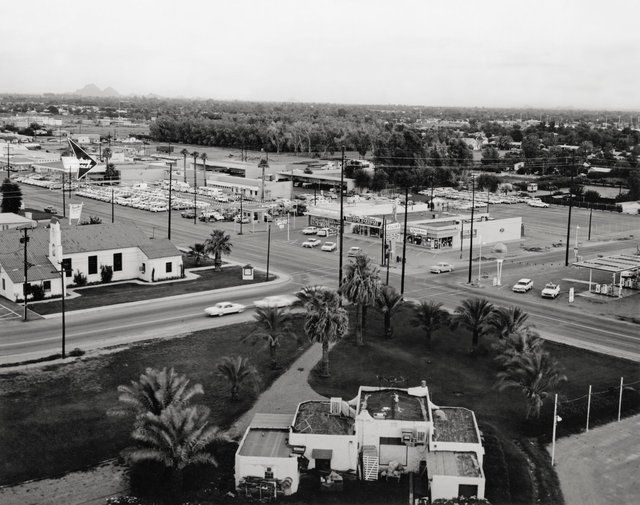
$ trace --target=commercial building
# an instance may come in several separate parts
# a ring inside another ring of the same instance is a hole
[[[0,231],[18,228],[19,227],[30,227],[32,228],[37,226],[37,222],[29,218],[21,216],[16,213],[0,213]]]
[[[301,475],[311,472],[325,482],[341,482],[343,477],[368,481],[378,480],[380,476],[399,479],[405,474],[412,473],[416,479],[425,479],[430,499],[484,498],[485,484],[483,465],[484,450],[474,412],[460,407],[440,407],[430,401],[428,389],[424,381],[421,386],[409,388],[393,388],[361,386],[356,397],[348,402],[338,398],[300,403],[294,414],[257,414],[244,434],[236,454],[235,469],[236,487],[249,496],[268,489],[273,496],[293,494],[298,490]]]
[[[122,224],[102,224],[79,226],[63,226],[55,217],[48,228],[36,228],[28,232],[27,260],[30,266],[27,275],[27,283],[42,285],[46,297],[62,295],[62,283],[58,272],[62,264],[66,271],[64,286],[72,284],[74,274],[80,272],[86,277],[88,283],[101,282],[101,266],[110,266],[113,270],[112,281],[137,279],[149,282],[178,278],[183,275],[182,255],[168,239],[149,239],[143,231],[134,225]],[[20,241],[23,232],[16,230],[0,231],[0,295],[14,302],[23,298],[24,272],[24,253]]]

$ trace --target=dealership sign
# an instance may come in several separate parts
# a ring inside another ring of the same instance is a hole
[[[365,216],[361,216],[349,215],[344,217],[346,222],[366,225],[376,227],[382,227],[382,219],[373,217]]]

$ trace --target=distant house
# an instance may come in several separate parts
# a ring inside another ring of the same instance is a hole
[[[610,174],[612,170],[612,168],[604,167],[590,167],[588,170],[587,174]]]
[[[12,229],[25,226],[33,228],[37,226],[36,222],[30,218],[24,217],[14,213],[10,213],[0,213],[0,231]]]
[[[30,265],[27,275],[28,283],[42,285],[46,296],[58,296],[62,294],[62,284],[58,273],[61,263],[66,268],[65,286],[73,283],[73,275],[78,272],[84,275],[89,283],[101,281],[100,268],[109,265],[113,270],[112,281],[138,279],[149,282],[182,277],[182,256],[173,243],[166,239],[151,239],[135,225],[121,224],[102,224],[79,226],[62,226],[57,219],[52,219],[49,228],[37,228],[29,231],[27,259]],[[14,302],[23,298],[24,276],[23,272],[24,260],[23,250],[20,244],[21,231],[17,230],[0,231],[0,295]]]
[[[73,140],[80,144],[94,144],[99,143],[100,139],[100,134],[75,134],[71,136]]]
[[[464,497],[484,498],[485,480],[483,469],[484,450],[474,412],[460,407],[440,407],[430,401],[428,389],[424,381],[421,386],[410,388],[394,388],[361,386],[356,398],[348,402],[338,398],[300,403],[294,414],[257,414],[246,431],[236,452],[235,469],[236,488],[245,495],[265,496],[265,490],[274,497],[296,493],[302,473],[312,470],[325,479],[325,483],[341,482],[343,477],[371,481],[382,477],[392,481],[406,473],[413,473],[417,479],[424,479],[431,500]]]

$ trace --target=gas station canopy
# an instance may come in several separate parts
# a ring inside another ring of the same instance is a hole
[[[615,273],[620,273],[626,271],[636,271],[640,270],[640,255],[620,254],[590,259],[573,263],[574,266]]]

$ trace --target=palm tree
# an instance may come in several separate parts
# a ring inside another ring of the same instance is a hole
[[[567,380],[566,376],[560,373],[557,362],[551,359],[548,353],[541,351],[534,351],[514,356],[512,360],[507,363],[505,369],[497,374],[497,386],[500,391],[509,388],[518,388],[525,397],[527,404],[526,419],[539,417],[541,408],[546,398],[563,382]]]
[[[259,381],[259,374],[255,367],[251,365],[248,358],[239,356],[223,356],[216,365],[217,375],[227,380],[230,386],[231,396],[232,401],[238,400],[240,388],[247,382],[251,381],[255,387]]]
[[[204,184],[205,188],[207,186],[206,175],[206,161],[208,157],[208,156],[205,151],[204,153],[200,154],[200,159],[202,160],[203,168],[203,172]]]
[[[356,304],[356,345],[364,345],[363,336],[365,327],[366,313],[366,308],[372,305],[376,302],[380,288],[379,271],[377,267],[373,266],[370,258],[363,254],[359,254],[346,267],[341,289],[341,294],[347,298],[350,302]]]
[[[514,306],[510,307],[501,307],[495,308],[487,323],[489,327],[498,338],[505,338],[523,331],[530,327],[527,323],[529,315],[519,307]]]
[[[183,169],[184,183],[186,183],[187,182],[186,165],[187,156],[189,155],[189,151],[185,148],[183,148],[180,152],[180,153],[183,157]]]
[[[140,416],[148,412],[157,415],[167,408],[172,405],[183,406],[188,405],[194,396],[205,393],[201,384],[191,384],[185,375],[179,375],[172,367],[168,371],[166,367],[160,370],[152,368],[147,368],[137,381],[131,381],[130,385],[118,385],[119,401],[123,406],[119,408],[112,409],[108,412],[113,415],[123,415],[130,413]]]
[[[402,297],[393,286],[385,285],[380,288],[377,300],[377,305],[384,314],[384,326],[385,338],[390,339],[393,335],[393,328],[391,322],[392,316],[402,307],[403,301]]]
[[[268,307],[258,307],[254,316],[257,326],[256,331],[248,335],[246,339],[257,338],[262,339],[266,344],[269,350],[271,359],[271,367],[274,369],[278,368],[276,354],[277,349],[280,345],[280,340],[289,337],[297,338],[292,329],[290,313],[277,307],[270,306]]]
[[[450,316],[448,312],[442,308],[442,303],[438,303],[431,301],[423,301],[413,306],[414,315],[411,322],[415,326],[421,327],[425,332],[427,340],[427,345],[431,347],[431,341],[432,333],[442,327],[449,323]]]
[[[134,463],[151,461],[161,463],[171,471],[171,479],[175,490],[180,490],[182,486],[184,469],[190,465],[203,464],[217,465],[215,458],[208,450],[210,444],[227,439],[221,433],[217,427],[210,425],[208,420],[209,410],[201,406],[180,407],[176,405],[172,405],[158,414],[148,412],[143,416],[141,424],[133,431],[131,435],[137,446],[128,449],[125,454],[128,461]]]
[[[349,320],[346,310],[340,306],[340,295],[335,291],[317,286],[307,286],[297,294],[299,300],[294,305],[303,307],[306,312],[304,327],[305,333],[311,341],[322,343],[322,356],[321,375],[328,378],[330,374],[329,353],[329,345],[343,337],[348,330]]]
[[[195,257],[195,265],[199,265],[202,257],[206,254],[206,250],[205,245],[204,243],[195,243],[194,245],[190,246],[189,247],[192,253]]]
[[[532,352],[542,351],[544,340],[535,332],[529,328],[527,330],[514,333],[503,339],[498,340],[493,347],[496,354],[495,360],[500,368],[505,368],[510,361],[517,356]]]
[[[194,178],[194,190],[197,194],[197,159],[199,155],[199,152],[195,151],[194,151],[190,154],[193,158]]]
[[[216,229],[211,232],[209,239],[208,237],[205,242],[205,248],[206,252],[214,255],[214,266],[217,271],[221,270],[222,260],[222,254],[229,255],[231,252],[232,244],[230,240],[230,235],[226,234],[224,230]]]
[[[485,299],[477,298],[463,300],[461,304],[455,310],[456,316],[454,320],[454,326],[460,324],[472,332],[472,346],[476,348],[479,342],[479,337],[485,333],[488,320],[493,311],[493,305]]]
[[[111,148],[107,147],[102,151],[103,160],[104,158],[105,160],[105,166],[108,166],[109,164],[109,159],[110,159],[112,155],[112,151]]]

